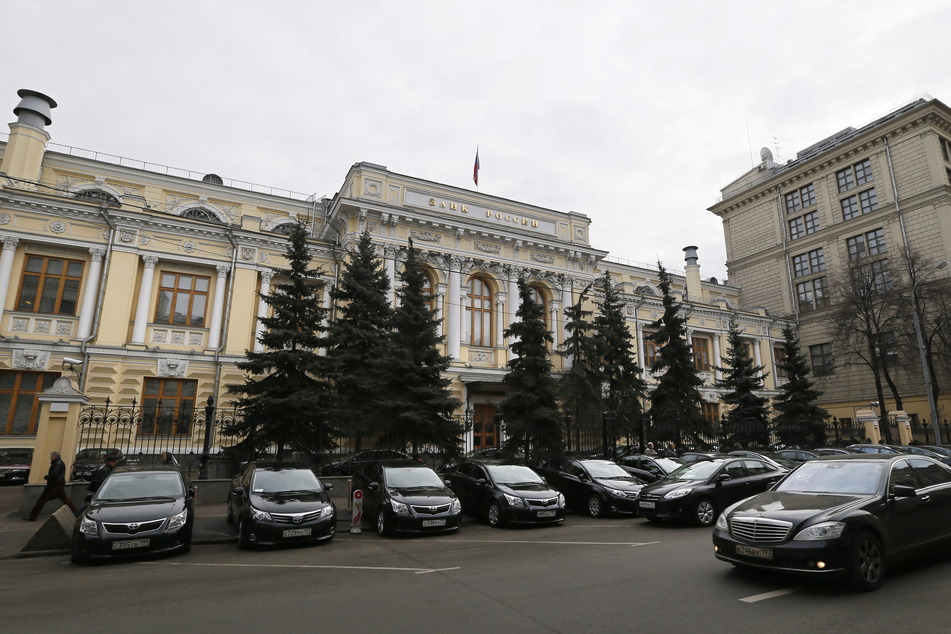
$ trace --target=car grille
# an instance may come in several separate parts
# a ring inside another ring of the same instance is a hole
[[[311,511],[311,512],[291,514],[283,514],[271,513],[271,517],[275,522],[280,523],[297,524],[305,522],[309,522],[317,519],[321,515],[321,510]]]
[[[161,519],[144,522],[134,523],[103,523],[103,527],[106,532],[112,534],[136,534],[142,532],[156,530],[167,520]]]
[[[446,513],[448,513],[450,509],[450,504],[443,504],[445,505],[427,506],[411,506],[417,515],[436,515]]]
[[[660,499],[660,496],[657,494],[649,493],[645,493],[641,492],[639,496],[640,501],[641,500],[656,501]]]
[[[547,507],[557,505],[558,500],[556,496],[555,498],[543,499],[531,499],[527,500],[529,506],[536,507]]]
[[[730,521],[731,533],[734,537],[748,542],[761,543],[776,543],[783,542],[787,537],[792,526],[791,522],[754,517],[735,517]]]

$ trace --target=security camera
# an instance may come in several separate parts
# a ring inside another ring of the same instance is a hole
[[[63,364],[66,366],[82,366],[85,361],[76,358],[64,357],[63,360]]]

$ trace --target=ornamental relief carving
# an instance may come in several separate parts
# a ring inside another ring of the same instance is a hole
[[[440,234],[433,233],[414,230],[410,230],[410,239],[426,242],[437,243],[437,244],[441,243],[442,237]]]
[[[493,355],[491,352],[478,350],[474,351],[470,349],[469,354],[469,362],[472,364],[489,364],[493,362]]]
[[[66,223],[58,220],[54,220],[49,223],[48,227],[51,232],[58,234],[62,234],[66,232],[68,227]]]
[[[158,376],[167,377],[182,377],[186,376],[188,367],[188,361],[184,359],[158,359]]]
[[[501,245],[497,245],[478,242],[474,242],[473,245],[475,249],[485,253],[492,254],[501,254]]]
[[[555,261],[555,257],[549,255],[533,253],[530,253],[530,260],[541,263],[548,264],[553,264]]]
[[[364,184],[364,195],[376,198],[382,198],[382,181],[370,179],[365,179]]]
[[[12,368],[16,369],[33,370],[43,370],[47,369],[50,352],[31,349],[14,350],[12,362]]]
[[[0,212],[0,225],[2,225],[9,224],[11,221],[11,217],[9,213],[5,212]]]

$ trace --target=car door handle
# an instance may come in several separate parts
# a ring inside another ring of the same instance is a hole
[[[930,500],[930,495],[922,495],[920,498],[922,502],[929,502]]]

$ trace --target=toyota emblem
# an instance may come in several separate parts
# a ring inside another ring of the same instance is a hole
[[[136,532],[139,528],[140,525],[137,523],[132,523],[128,525],[128,527],[132,532]]]
[[[294,516],[292,520],[294,524],[298,524],[302,523],[303,519],[303,516]]]

